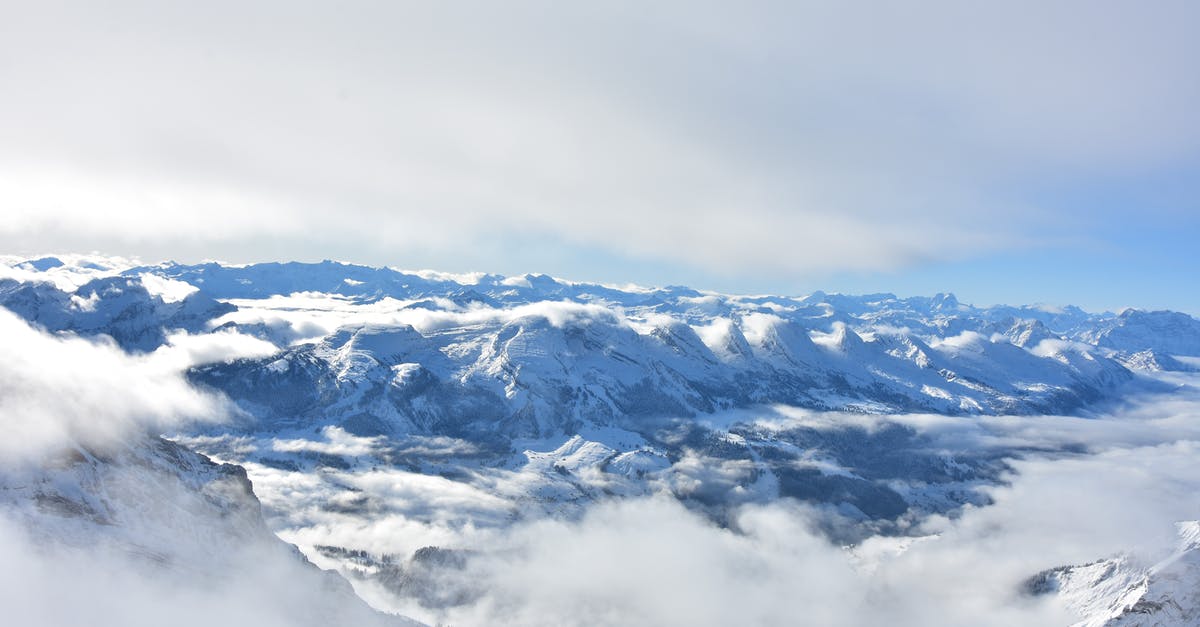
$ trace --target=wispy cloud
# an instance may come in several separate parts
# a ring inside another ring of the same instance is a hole
[[[237,410],[223,395],[194,388],[183,375],[191,366],[246,357],[262,357],[278,351],[275,346],[253,337],[226,331],[204,334],[172,333],[161,347],[148,354],[130,355],[105,338],[87,339],[69,335],[52,335],[35,328],[7,310],[0,307],[0,334],[6,339],[0,349],[0,428],[6,435],[0,443],[0,458],[36,459],[50,448],[68,446],[73,442],[96,445],[144,432],[158,433],[176,429],[188,423],[221,421]]]
[[[191,387],[181,374],[188,360],[170,355],[171,347],[149,356],[131,357],[113,344],[72,337],[54,337],[32,328],[27,323],[6,310],[0,308],[0,333],[5,339],[0,358],[0,426],[6,434],[0,447],[2,457],[38,458],[50,447],[65,446],[76,440],[98,445],[122,436],[147,430],[163,431],[182,422],[219,420],[228,414],[227,401]]]

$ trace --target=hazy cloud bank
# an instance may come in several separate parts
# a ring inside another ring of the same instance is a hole
[[[193,421],[220,421],[235,409],[224,397],[196,389],[187,382],[183,373],[193,365],[241,357],[268,355],[278,349],[267,343],[245,335],[224,332],[196,335],[177,333],[169,336],[166,344],[150,354],[130,355],[105,338],[86,339],[69,335],[54,336],[41,331],[0,307],[0,336],[5,338],[0,350],[0,425],[7,434],[0,446],[0,457],[35,460],[50,449],[75,441],[96,445],[142,431],[160,433]]]
[[[503,5],[356,2],[335,9],[316,3],[105,4],[41,3],[7,10],[0,36],[0,82],[10,87],[0,105],[0,202],[7,210],[0,239],[9,248],[113,248],[153,257],[339,258],[513,273],[533,269],[564,273],[599,253],[616,265],[637,270],[631,259],[741,276],[886,269],[1040,245],[1081,246],[1080,235],[1121,244],[1092,226],[1188,218],[1187,208],[1136,186],[1130,194],[1153,199],[1112,208],[1076,202],[1065,189],[1187,167],[1200,143],[1195,111],[1200,92],[1190,60],[1197,56],[1194,3],[1039,2],[930,2],[917,6],[759,2],[731,7],[714,3],[567,5],[534,0]]]
[[[1035,572],[1058,565],[1088,562],[1123,550],[1146,556],[1163,556],[1174,538],[1174,521],[1200,515],[1199,480],[1195,479],[1197,443],[1188,442],[1109,453],[1070,461],[1038,460],[1018,463],[1013,485],[992,490],[995,505],[970,509],[958,520],[929,519],[920,530],[935,535],[909,544],[892,538],[874,537],[852,552],[829,544],[814,532],[807,509],[784,504],[746,507],[737,522],[740,533],[719,529],[668,499],[622,502],[598,506],[579,522],[544,521],[514,529],[497,552],[472,564],[465,580],[477,578],[483,596],[475,606],[447,614],[455,624],[590,625],[787,625],[802,624],[825,625],[1066,625],[1074,620],[1052,600],[1023,598],[1019,584]]]
[[[0,419],[6,432],[0,451],[6,457],[36,458],[50,448],[78,440],[100,443],[146,429],[161,431],[187,420],[210,420],[222,418],[228,409],[221,399],[193,388],[185,381],[179,368],[152,357],[132,357],[108,342],[71,337],[54,337],[37,330],[6,310],[0,309],[0,333],[5,339],[0,357]]]
[[[251,543],[220,536],[222,520],[193,520],[199,526],[212,525],[218,535],[200,538],[190,536],[184,528],[172,538],[174,544],[156,552],[99,535],[86,539],[86,548],[50,543],[43,538],[32,538],[21,525],[0,514],[0,600],[6,623],[31,627],[59,627],[65,625],[90,625],[98,627],[155,627],[166,624],[194,627],[217,625],[272,627],[347,625],[385,625],[396,627],[412,624],[398,617],[395,621],[369,610],[336,575],[318,572],[269,535]],[[194,499],[196,495],[176,494],[180,499]],[[168,506],[167,502],[146,505]]]
[[[469,483],[390,469],[359,473],[330,470],[323,478],[251,465],[251,471],[283,537],[304,547],[330,545],[405,556],[428,544],[469,551],[466,569],[439,571],[432,582],[442,590],[469,590],[470,603],[448,609],[425,608],[366,579],[355,585],[374,604],[428,620],[465,625],[724,625],[728,624],[1065,625],[1078,620],[1053,598],[1022,596],[1021,582],[1043,569],[1130,552],[1139,560],[1153,561],[1173,547],[1176,521],[1200,518],[1200,400],[1193,375],[1166,375],[1183,386],[1174,393],[1130,399],[1124,406],[1086,418],[1051,416],[1012,417],[866,416],[778,408],[761,413],[761,425],[873,429],[894,421],[909,426],[946,451],[1003,451],[1012,456],[1006,483],[983,488],[992,504],[966,507],[957,515],[916,518],[905,537],[873,536],[851,548],[833,545],[822,531],[832,524],[854,525],[828,510],[790,502],[751,502],[738,508],[730,528],[722,528],[666,495],[681,481],[709,482],[740,469],[711,466],[708,476],[695,470],[706,462],[685,459],[658,496],[610,499],[583,506],[582,516],[543,516],[513,500],[524,491],[545,489],[521,473],[501,473]],[[347,499],[374,502],[360,510],[326,507]],[[506,522],[520,510],[524,522]],[[755,412],[741,412],[738,419],[751,420]]]

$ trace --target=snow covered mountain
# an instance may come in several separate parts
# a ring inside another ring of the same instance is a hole
[[[62,447],[44,460],[4,461],[0,475],[0,516],[29,536],[29,554],[21,562],[42,561],[52,564],[81,562],[84,567],[62,575],[72,578],[70,585],[101,589],[114,584],[125,597],[111,608],[34,608],[31,624],[72,624],[82,620],[96,624],[139,624],[144,621],[141,592],[175,588],[198,594],[199,599],[179,600],[181,608],[193,603],[194,615],[177,619],[178,625],[220,620],[228,624],[345,625],[403,626],[418,623],[372,611],[339,575],[315,568],[295,548],[280,541],[265,525],[260,504],[242,467],[218,463],[172,442],[145,433],[102,445],[76,443]],[[122,573],[118,583],[104,582],[108,570]],[[9,607],[5,614],[20,616],[20,608]]]
[[[151,350],[163,342],[166,329],[239,331],[268,339],[281,347],[279,356],[203,368],[195,377],[250,407],[266,429],[330,420],[356,433],[461,433],[496,430],[519,437],[574,432],[582,423],[613,424],[667,416],[687,416],[770,403],[834,410],[1004,414],[1069,413],[1107,397],[1133,376],[1113,357],[1140,352],[1200,354],[1200,324],[1183,314],[1155,314],[1089,315],[1075,308],[973,308],[949,296],[901,299],[887,294],[854,297],[816,293],[803,298],[725,296],[681,288],[619,288],[562,281],[541,275],[452,277],[322,262],[318,264],[265,264],[237,267],[214,264],[135,267],[86,282],[70,293],[48,283],[8,280],[0,285],[0,304],[50,330],[110,335],[126,349]],[[36,280],[39,268],[62,269],[46,259],[16,264]]]
[[[1171,554],[1152,564],[1139,564],[1137,560],[1127,555],[1121,555],[1078,566],[1068,566],[1045,571],[1030,579],[1027,585],[1028,591],[1036,595],[1054,595],[1084,619],[1072,627],[1181,627],[1200,624],[1200,520],[1178,523],[1179,544]]]
[[[274,343],[275,354],[201,364],[191,370],[191,381],[229,396],[243,412],[238,420],[209,429],[208,436],[234,433],[263,440],[296,436],[318,440],[329,430],[385,443],[385,464],[416,438],[450,438],[471,452],[454,463],[527,466],[519,441],[538,441],[547,453],[583,433],[610,434],[581,439],[606,451],[589,465],[608,470],[670,467],[697,453],[726,461],[749,460],[755,470],[728,484],[733,488],[850,504],[868,518],[894,518],[916,503],[969,503],[969,490],[948,502],[924,488],[900,496],[893,482],[908,479],[921,466],[922,480],[951,485],[994,477],[1003,469],[991,460],[922,452],[930,447],[912,432],[830,434],[812,430],[722,432],[700,425],[697,418],[776,404],[822,411],[915,412],[956,415],[1072,413],[1153,385],[1126,368],[1178,364],[1169,353],[1200,353],[1200,324],[1183,314],[1089,314],[1073,307],[971,307],[948,295],[901,299],[889,294],[858,296],[816,293],[804,297],[730,296],[682,288],[617,287],[557,280],[546,276],[445,275],[324,262],[231,266],[218,264],[135,266],[115,260],[76,257],[10,261],[0,288],[0,304],[49,331],[109,336],[127,350],[152,351],[182,333],[218,337],[254,336]],[[254,459],[271,464],[347,466],[356,463],[331,453],[275,452]],[[817,452],[848,472],[801,470]],[[876,438],[888,443],[874,461],[861,455]],[[206,451],[239,461],[247,460],[217,446]],[[426,468],[429,458],[408,462]]]
[[[329,530],[392,517],[419,524],[487,531],[545,515],[571,517],[605,499],[666,494],[721,526],[734,525],[739,506],[793,499],[817,508],[822,534],[846,545],[879,533],[903,533],[931,513],[950,517],[990,502],[988,487],[1006,482],[1013,457],[1040,452],[1066,456],[1086,450],[1086,445],[997,438],[986,445],[956,446],[919,425],[947,416],[1000,418],[1024,415],[1090,416],[1133,395],[1172,389],[1152,372],[1193,369],[1200,354],[1200,321],[1172,312],[1089,313],[1074,307],[973,307],[945,293],[926,298],[816,293],[801,297],[723,295],[680,287],[648,288],[577,283],[544,276],[452,275],[340,264],[138,265],[116,259],[69,257],[7,260],[0,268],[0,305],[49,333],[106,340],[142,359],[186,353],[188,382],[233,402],[230,421],[183,426],[167,440],[140,439],[109,455],[79,448],[48,467],[6,477],[6,505],[49,536],[85,544],[95,538],[186,570],[221,571],[203,546],[277,543],[268,529],[279,533],[321,567],[336,568],[379,607],[405,594],[432,606],[468,603],[472,594],[437,583],[461,565],[463,553],[425,541],[392,538],[379,550],[370,538],[339,536]],[[185,495],[186,522],[135,507],[164,484]],[[266,506],[262,514],[237,469],[210,463],[184,446],[248,469]],[[1066,590],[1097,583],[1065,569],[1056,576]],[[909,421],[875,420],[873,414],[916,415]],[[302,579],[325,584],[312,568]]]
[[[153,285],[153,278],[113,276],[91,280],[70,292],[52,288],[46,284],[0,279],[0,292],[3,306],[31,322],[51,332],[67,331],[83,335],[108,335],[126,350],[149,351],[163,344],[167,330],[201,331],[212,318],[231,312],[236,308],[201,295],[189,294],[176,297],[164,292],[151,292],[146,285]]]
[[[1196,356],[1200,354],[1200,321],[1180,312],[1162,311],[1144,311],[1129,309],[1114,318],[1104,320],[1095,326],[1094,330],[1082,332],[1080,336],[1084,340],[1099,346],[1127,353],[1149,350],[1159,353]]]

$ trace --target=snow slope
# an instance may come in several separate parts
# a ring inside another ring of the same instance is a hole
[[[103,572],[121,572],[122,586],[153,590],[156,596],[173,587],[201,597],[197,615],[175,619],[188,625],[212,619],[244,624],[333,625],[417,625],[407,619],[377,613],[356,597],[348,584],[338,574],[318,570],[293,547],[281,542],[265,525],[260,504],[242,467],[216,463],[173,442],[145,434],[103,447],[72,443],[45,459],[4,463],[0,477],[0,517],[27,533],[31,547],[21,561],[44,560],[51,564],[80,560],[100,573],[68,573],[81,587],[103,589]],[[138,590],[124,589],[126,600],[111,607],[75,608],[65,613],[37,607],[31,624],[59,625],[76,611],[86,615],[90,624],[114,624],[148,619]],[[20,608],[6,607],[6,616],[21,616]]]
[[[1083,618],[1073,627],[1187,627],[1200,624],[1200,520],[1178,523],[1180,540],[1176,549],[1158,562],[1144,565],[1128,555],[1122,555],[1079,566],[1062,567],[1040,573],[1028,582],[1028,589],[1035,594],[1053,594]]]

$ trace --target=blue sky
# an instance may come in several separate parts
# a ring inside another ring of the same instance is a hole
[[[1198,71],[1200,6],[1192,2],[843,2],[614,2],[596,6],[557,3],[281,2],[233,3],[61,2],[9,7],[0,23],[0,252],[98,251],[153,260],[341,260],[450,271],[541,272],[585,280],[688,285],[731,292],[888,291],[906,295],[951,291],[974,304],[1042,302],[1108,310],[1131,306],[1200,312],[1195,241],[1200,233],[1200,75]]]
[[[1062,241],[964,258],[958,262],[923,264],[891,274],[831,276],[831,282],[851,292],[883,290],[924,295],[937,290],[954,291],[963,300],[978,304],[1042,302],[1053,304],[1076,304],[1092,310],[1118,310],[1125,307],[1178,310],[1200,316],[1200,178],[1200,160],[1191,160],[1142,177],[1114,177],[1108,180],[1083,180],[1061,188],[1028,190],[1032,202],[1077,218]]]

